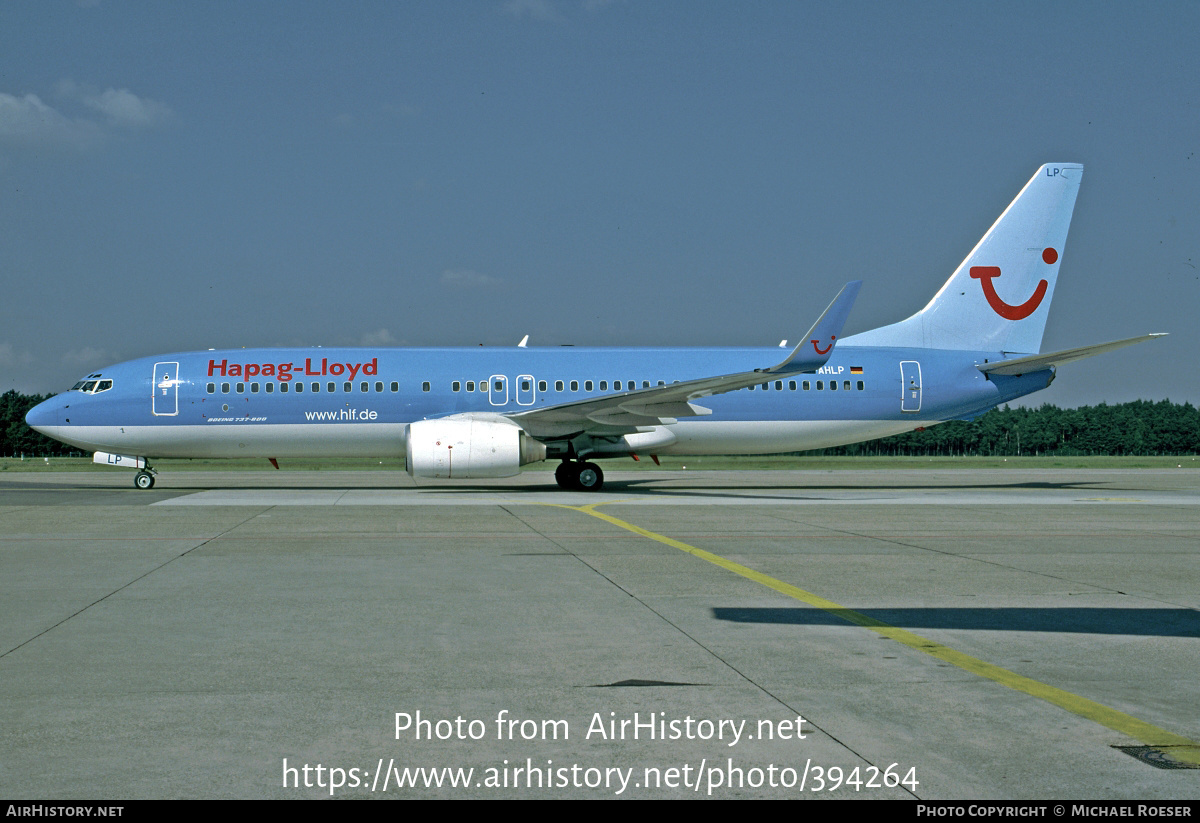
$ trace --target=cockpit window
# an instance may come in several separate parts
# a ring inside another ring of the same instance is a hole
[[[110,379],[104,379],[98,380],[93,378],[99,377],[99,375],[89,375],[89,377],[76,383],[71,389],[71,391],[80,391],[86,393],[98,393],[110,390],[113,386],[113,381]]]

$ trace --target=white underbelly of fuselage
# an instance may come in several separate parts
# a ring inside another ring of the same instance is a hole
[[[45,428],[47,435],[87,450],[160,458],[311,457],[405,457],[405,423],[366,422],[333,424],[268,424],[213,423],[202,425],[101,427],[97,426],[62,426]],[[723,454],[770,454],[818,449],[885,437],[930,425],[938,421],[905,419],[899,420],[747,421],[680,421],[668,427],[677,439],[672,445],[656,450],[665,455]]]

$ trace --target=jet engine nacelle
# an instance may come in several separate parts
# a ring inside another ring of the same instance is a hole
[[[456,416],[415,422],[406,426],[406,469],[411,476],[438,478],[498,478],[516,475],[521,465],[546,459],[546,445],[528,435],[517,425],[503,418],[489,419]]]

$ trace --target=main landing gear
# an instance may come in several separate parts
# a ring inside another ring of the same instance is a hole
[[[603,485],[603,473],[597,464],[586,462],[575,462],[563,460],[555,470],[555,478],[559,486],[565,490],[586,491],[599,491]]]
[[[151,489],[154,485],[156,472],[148,467],[138,471],[134,478],[134,484],[136,488],[143,490]]]

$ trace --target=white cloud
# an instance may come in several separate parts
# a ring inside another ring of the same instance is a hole
[[[507,0],[503,6],[504,12],[515,17],[529,17],[536,20],[549,21],[558,21],[563,19],[557,7],[549,0]]]
[[[85,147],[101,137],[101,129],[94,123],[86,120],[69,118],[47,105],[36,94],[26,94],[23,98],[0,92],[0,142],[40,144],[50,142]]]
[[[0,343],[0,367],[13,368],[28,365],[33,362],[33,357],[28,351],[18,351],[9,343]]]
[[[120,358],[106,350],[86,346],[80,349],[73,349],[63,354],[62,361],[65,365],[80,368],[90,369],[115,363]]]
[[[170,116],[170,110],[166,105],[148,98],[141,98],[126,89],[118,90],[110,88],[101,93],[85,95],[82,100],[84,105],[105,115],[109,123],[117,127],[130,128],[139,128],[151,126],[162,122]]]
[[[19,145],[39,145],[54,144],[82,149],[89,148],[114,130],[147,128],[161,123],[171,116],[171,111],[165,104],[135,95],[127,89],[108,89],[102,92],[86,89],[68,78],[56,84],[55,95],[69,106],[83,107],[80,116],[70,116],[44,102],[38,95],[30,93],[20,96],[0,92],[0,144]]]
[[[454,288],[491,288],[500,286],[504,283],[502,279],[470,270],[460,269],[444,270],[439,278],[442,285]]]
[[[380,329],[363,334],[358,344],[364,347],[375,347],[392,346],[397,345],[398,341],[396,340],[388,329]]]

